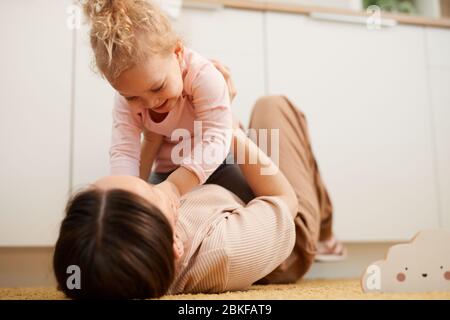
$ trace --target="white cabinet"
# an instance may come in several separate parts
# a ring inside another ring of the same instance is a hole
[[[439,227],[439,220],[436,175],[433,153],[433,138],[426,65],[424,28],[403,26],[375,31],[368,30],[365,26],[318,21],[303,16],[288,14],[269,13],[267,19],[268,81],[269,92],[273,94],[286,94],[304,111],[309,121],[313,147],[326,183],[329,188],[335,208],[335,231],[341,239],[349,241],[409,240],[418,230]]]
[[[265,51],[263,35],[263,13],[256,11],[250,11],[230,9],[209,10],[189,9],[184,9],[179,18],[174,24],[176,29],[186,41],[186,45],[190,47],[208,59],[215,59],[220,61],[231,69],[232,77],[238,92],[232,107],[234,113],[247,127],[250,117],[251,109],[256,100],[265,93],[264,57]]]
[[[441,29],[433,28],[426,28],[426,49],[428,53],[428,63],[429,67],[436,68],[441,68],[446,69],[450,68],[450,30],[442,28]]]
[[[247,125],[254,101],[266,93],[287,95],[307,114],[313,146],[335,207],[335,231],[341,239],[349,241],[380,241],[409,239],[418,230],[443,226],[450,229],[450,52],[450,30],[401,26],[386,30],[370,31],[363,26],[317,21],[301,15],[228,9],[204,10],[185,8],[174,24],[186,41],[186,45],[208,58],[218,59],[230,67],[238,93],[233,105],[234,112]],[[18,0],[0,2],[0,34],[4,45],[0,53],[0,141],[1,155],[0,178],[0,246],[45,246],[54,244],[70,189],[75,190],[109,173],[109,151],[112,121],[111,116],[114,91],[107,82],[91,70],[92,56],[86,25],[74,33],[67,26],[69,0],[55,2]]]
[[[78,30],[76,36],[75,57],[75,91],[74,118],[73,181],[72,186],[75,191],[90,183],[94,182],[98,178],[109,174],[109,150],[111,137],[112,119],[112,114],[114,90],[107,81],[102,78],[100,74],[95,71],[93,57],[93,53],[89,41],[89,31],[87,25],[85,25]]]
[[[71,1],[54,1],[50,4],[43,0],[27,1],[0,1],[0,34],[2,45],[0,52],[0,146],[1,154],[0,177],[0,246],[36,246],[53,245],[56,239],[69,187],[70,147],[70,127],[72,40],[72,32],[66,26],[66,9]]]
[[[438,178],[440,205],[441,223],[444,228],[450,230],[450,58],[450,30],[446,29],[441,29],[427,28],[426,32],[429,69],[430,89],[431,101],[435,139],[436,157]]]

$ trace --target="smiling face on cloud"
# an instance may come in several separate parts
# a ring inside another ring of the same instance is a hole
[[[364,292],[399,292],[450,291],[450,232],[442,230],[426,230],[417,234],[410,243],[395,245],[389,248],[387,255],[385,260],[377,261],[367,267],[361,279],[361,285]]]

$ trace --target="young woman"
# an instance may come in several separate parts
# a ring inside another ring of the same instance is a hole
[[[332,235],[332,206],[318,170],[311,148],[304,115],[284,96],[261,97],[255,104],[251,118],[250,129],[279,129],[279,170],[271,175],[260,175],[262,168],[275,165],[242,131],[237,130],[233,136],[233,150],[245,150],[246,159],[257,159],[256,164],[244,163],[238,165],[244,179],[233,183],[248,185],[256,197],[245,204],[238,196],[224,188],[213,184],[199,186],[182,197],[179,209],[172,205],[171,195],[136,177],[128,176],[113,176],[102,178],[74,196],[69,202],[54,253],[54,270],[60,289],[71,298],[147,298],[179,293],[216,292],[244,289],[254,283],[286,283],[298,281],[310,268],[321,244],[323,253],[342,256],[345,252]],[[65,285],[69,275],[66,269],[71,265],[78,265],[81,271],[81,289],[70,289]]]

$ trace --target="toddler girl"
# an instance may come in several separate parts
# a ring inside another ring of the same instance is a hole
[[[232,118],[228,88],[224,78],[211,62],[192,50],[184,46],[181,40],[172,29],[169,21],[159,8],[146,0],[87,0],[84,4],[84,11],[91,23],[90,38],[95,57],[96,64],[101,73],[116,91],[113,113],[112,144],[110,151],[111,174],[139,176],[147,181],[153,162],[155,172],[168,174],[167,179],[161,184],[161,188],[168,188],[180,195],[205,182],[223,161],[229,152],[231,141]],[[144,137],[141,144],[141,133]]]

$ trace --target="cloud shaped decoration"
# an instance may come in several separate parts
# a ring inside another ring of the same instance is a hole
[[[361,284],[363,292],[441,292],[450,291],[450,232],[443,230],[427,230],[419,232],[409,243],[395,245],[389,248],[385,260],[379,260],[367,267],[361,278]]]

